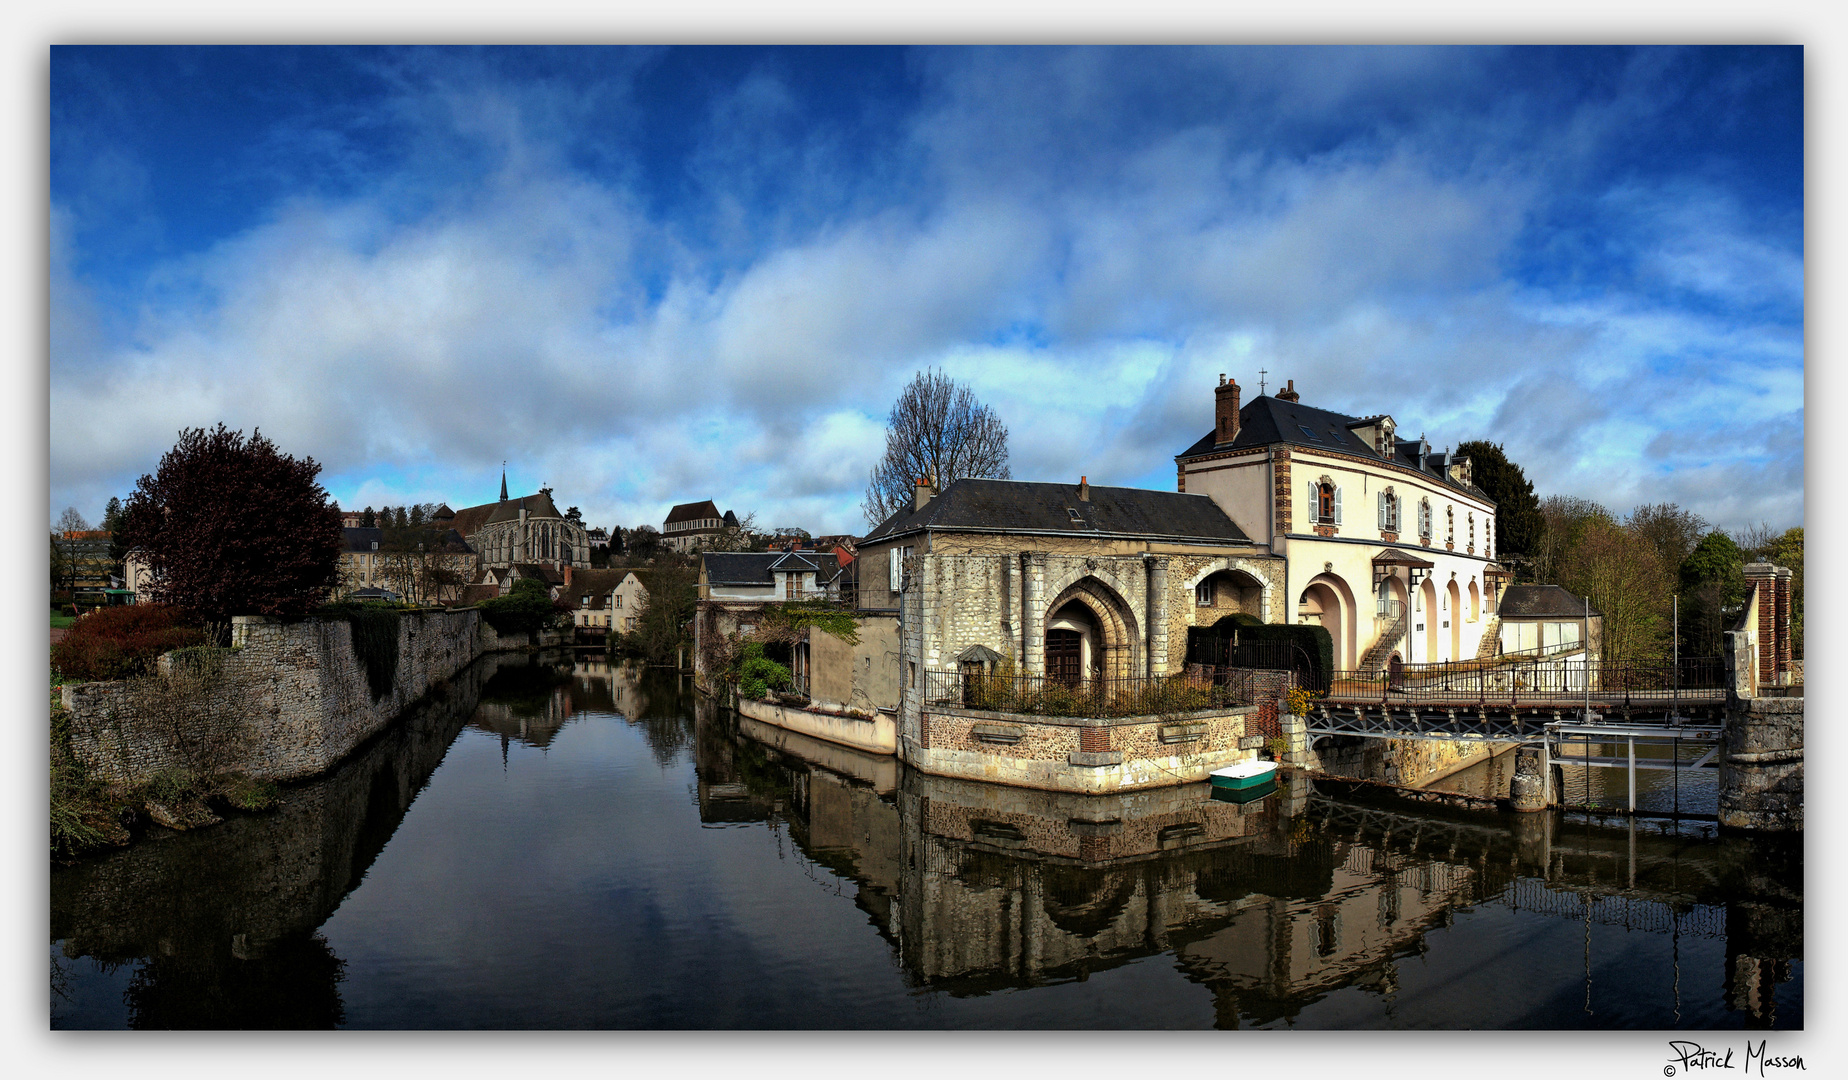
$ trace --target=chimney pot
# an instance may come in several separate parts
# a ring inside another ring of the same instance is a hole
[[[933,494],[931,486],[927,479],[921,477],[917,479],[914,494],[914,512],[922,510],[931,499]]]
[[[1293,379],[1288,382],[1287,386],[1276,395],[1278,399],[1293,403],[1299,402],[1301,396],[1294,390]]]

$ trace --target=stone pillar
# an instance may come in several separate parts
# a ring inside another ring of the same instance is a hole
[[[1145,608],[1146,674],[1153,676],[1165,675],[1168,670],[1168,619],[1169,601],[1167,583],[1169,558],[1145,555],[1147,601]]]
[[[1308,723],[1306,716],[1298,716],[1290,713],[1287,696],[1279,695],[1277,706],[1280,729],[1286,745],[1281,758],[1282,763],[1301,768],[1311,767],[1309,760],[1309,740],[1307,731]]]
[[[1518,861],[1522,872],[1545,878],[1551,865],[1551,852],[1550,845],[1556,814],[1523,813],[1512,821]],[[1517,773],[1517,782],[1521,776]]]
[[[1802,831],[1804,827],[1803,734],[1804,699],[1800,697],[1739,698],[1729,694],[1719,765],[1718,819],[1722,827],[1766,831]]]
[[[1540,746],[1523,745],[1516,749],[1515,773],[1511,781],[1511,809],[1521,813],[1531,813],[1548,808],[1547,787],[1543,764],[1543,750]]]
[[[1043,595],[1047,555],[1043,552],[1023,552],[1023,634],[1025,641],[1021,669],[1023,674],[1043,675],[1045,671],[1044,648],[1044,631],[1046,612],[1042,609],[1045,602]]]

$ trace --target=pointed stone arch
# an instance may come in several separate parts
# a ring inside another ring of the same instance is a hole
[[[1051,624],[1067,605],[1076,603],[1086,608],[1102,639],[1091,646],[1100,653],[1100,662],[1092,666],[1107,678],[1123,678],[1141,673],[1142,651],[1141,630],[1133,609],[1120,590],[1095,573],[1088,573],[1058,591],[1042,612],[1043,624]]]

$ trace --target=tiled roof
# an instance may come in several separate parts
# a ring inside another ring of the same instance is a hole
[[[1500,601],[1499,611],[1500,617],[1583,617],[1587,611],[1585,599],[1557,585],[1514,585],[1505,590]],[[1594,616],[1603,615],[1597,608],[1590,608],[1589,613]]]
[[[1249,537],[1206,495],[1091,485],[1088,501],[1080,499],[1077,485],[980,479],[955,480],[920,511],[902,509],[871,532],[862,543],[924,529],[1007,532],[1029,530],[1077,535],[1169,537],[1249,544]]]

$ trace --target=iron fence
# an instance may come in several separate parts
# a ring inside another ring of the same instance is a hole
[[[1490,705],[1529,703],[1539,700],[1565,703],[1588,696],[1598,703],[1670,703],[1677,700],[1706,701],[1723,698],[1725,667],[1721,657],[1685,658],[1676,663],[1668,660],[1548,659],[1506,656],[1485,660],[1429,664],[1398,664],[1381,671],[1334,671],[1322,691],[1333,700]]]
[[[1256,704],[1267,695],[1274,699],[1279,673],[1245,669],[1224,669],[1211,675],[1192,675],[1071,678],[1042,675],[995,674],[973,671],[924,671],[922,678],[925,702],[930,705],[1030,715],[1097,718],[1179,714]]]

